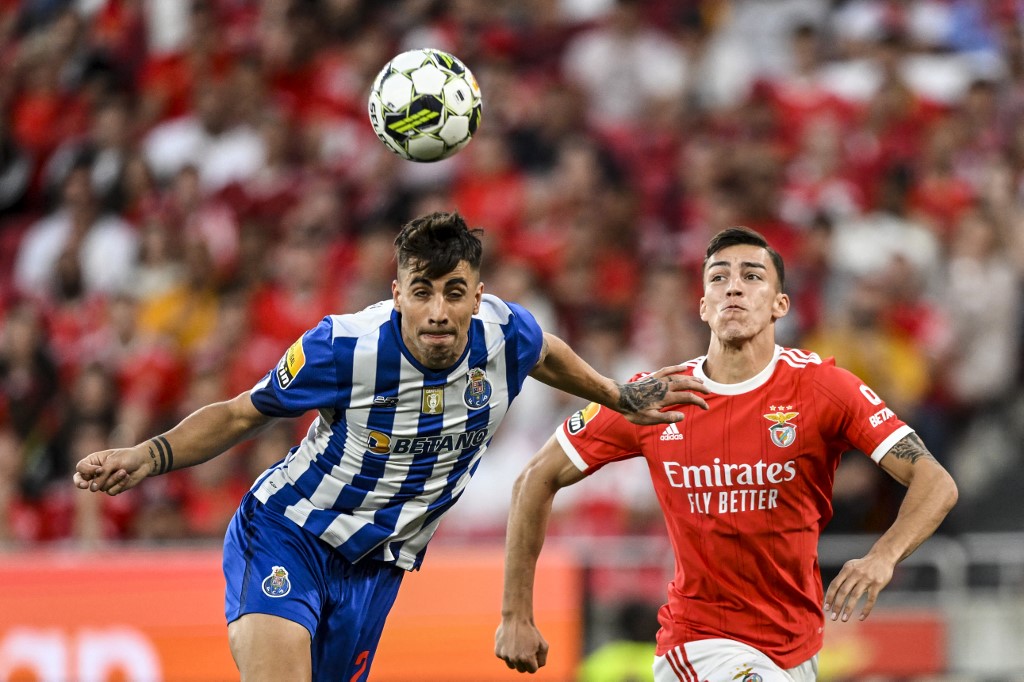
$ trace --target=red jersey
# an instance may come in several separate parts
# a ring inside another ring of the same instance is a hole
[[[831,498],[834,475],[843,452],[857,448],[878,462],[895,443],[912,432],[871,389],[849,372],[811,352],[777,346],[771,363],[756,376],[739,384],[720,384],[703,375],[704,356],[686,363],[686,372],[704,380],[708,411],[689,405],[680,407],[686,419],[673,425],[634,426],[618,413],[593,404],[568,418],[555,435],[574,464],[589,473],[612,461],[638,456],[646,458],[674,549],[676,573],[668,588],[668,601],[659,613],[658,655],[694,639],[725,638],[743,642],[767,654],[783,669],[795,668],[820,650],[824,623],[823,592],[817,560],[818,535],[832,516]]]

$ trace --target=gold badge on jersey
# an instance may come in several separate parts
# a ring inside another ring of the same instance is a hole
[[[600,404],[594,403],[590,403],[585,407],[572,415],[567,421],[566,426],[569,434],[574,435],[578,433],[597,415],[601,408]]]
[[[280,385],[282,389],[286,389],[292,382],[300,371],[304,366],[306,361],[302,344],[301,336],[288,350],[281,359],[276,369],[276,374]]]
[[[799,412],[787,411],[783,410],[792,410],[793,406],[773,405],[768,408],[774,411],[762,416],[773,423],[769,428],[770,436],[773,443],[779,447],[787,447],[793,444],[795,440],[796,425],[788,422],[798,416]]]
[[[430,415],[439,415],[443,413],[444,409],[444,386],[438,386],[436,387],[425,387],[422,389],[421,412]]]

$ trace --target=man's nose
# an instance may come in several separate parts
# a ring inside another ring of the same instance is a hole
[[[436,295],[431,299],[429,311],[431,321],[439,323],[446,322],[448,310],[447,303],[443,295]]]

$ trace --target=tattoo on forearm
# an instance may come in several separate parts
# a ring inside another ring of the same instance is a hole
[[[912,464],[916,464],[919,459],[930,459],[934,461],[934,458],[918,435],[912,432],[898,442],[890,449],[889,454],[898,459],[908,460]]]
[[[154,465],[154,475],[161,475],[173,469],[173,452],[166,438],[162,436],[158,436],[150,440],[149,454]]]
[[[628,412],[636,412],[649,407],[665,397],[667,390],[667,385],[659,380],[652,377],[648,377],[631,383],[619,384],[620,394],[618,405],[621,410]]]

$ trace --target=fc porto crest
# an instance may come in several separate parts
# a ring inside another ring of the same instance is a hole
[[[284,597],[291,591],[291,585],[287,570],[281,566],[273,566],[271,573],[266,577],[262,583],[262,590],[268,596],[274,598]]]
[[[470,368],[467,378],[467,385],[463,395],[464,404],[471,409],[478,409],[483,407],[489,402],[493,390],[491,384],[487,378],[486,374],[481,368]]]
[[[770,436],[773,443],[779,447],[787,447],[791,445],[795,442],[796,425],[788,422],[798,416],[798,412],[788,411],[792,410],[793,406],[772,405],[768,408],[773,411],[762,416],[773,423],[769,428]]]

